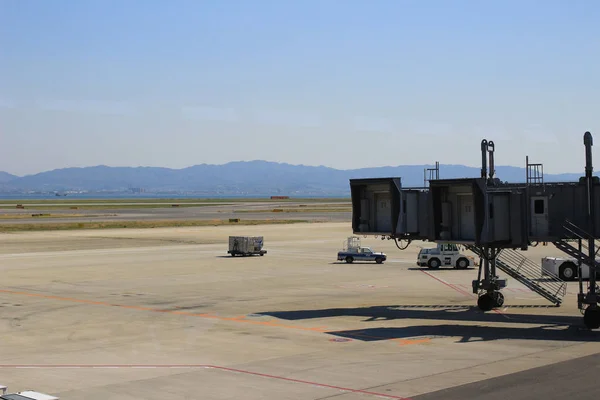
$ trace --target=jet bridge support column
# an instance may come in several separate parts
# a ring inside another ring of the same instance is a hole
[[[483,311],[489,311],[494,308],[501,307],[504,303],[504,297],[500,290],[506,286],[506,280],[498,278],[496,268],[496,260],[499,253],[500,249],[485,244],[477,249],[481,255],[482,263],[480,263],[480,270],[478,275],[478,279],[472,282],[473,293],[479,294],[478,301],[478,307]],[[482,160],[481,177],[486,179],[484,197],[484,222],[482,234],[482,243],[488,243],[490,231],[489,216],[489,208],[487,190],[487,185],[494,185],[493,180],[495,173],[493,153],[495,149],[494,142],[483,139],[481,143]],[[489,159],[489,177],[488,174],[488,167],[486,155]],[[480,278],[483,271],[483,279]]]
[[[489,311],[497,307],[501,307],[504,303],[504,297],[500,290],[506,287],[506,280],[498,277],[496,273],[496,259],[501,250],[488,246],[484,246],[477,249],[482,256],[482,262],[480,266],[480,272],[477,280],[472,281],[473,289],[473,293],[479,294],[477,305],[483,311]],[[483,279],[481,279],[481,272],[483,272]]]
[[[595,329],[600,328],[600,308],[598,305],[599,300],[597,282],[597,272],[596,267],[593,262],[596,258],[596,254],[595,237],[596,233],[595,228],[595,208],[593,180],[592,147],[593,141],[590,131],[584,133],[584,140],[586,160],[585,172],[587,213],[588,221],[588,254],[591,264],[589,267],[590,273],[588,289],[586,294],[580,293],[578,302],[588,304],[584,312],[584,323],[590,329]]]

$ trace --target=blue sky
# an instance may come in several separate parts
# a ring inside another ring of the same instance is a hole
[[[497,164],[523,166],[526,158],[543,164],[547,172],[576,172],[584,170],[583,133],[588,129],[600,139],[600,72],[600,1],[577,1],[355,0],[239,1],[231,0],[0,0],[0,170],[21,175],[57,168],[92,165],[185,167],[196,164],[260,159],[298,164],[351,168],[440,162],[478,166],[480,142],[484,138],[495,140]]]

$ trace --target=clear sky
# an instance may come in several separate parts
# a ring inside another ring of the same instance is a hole
[[[524,166],[526,154],[532,162],[542,162],[547,172],[580,172],[584,166],[583,133],[589,129],[596,138],[596,165],[600,167],[600,2],[596,0],[388,0],[0,0],[0,170],[21,175],[57,168],[92,165],[185,167],[196,164],[260,159],[298,164],[351,168],[441,162],[479,166],[479,142],[484,138],[496,141],[496,164]]]

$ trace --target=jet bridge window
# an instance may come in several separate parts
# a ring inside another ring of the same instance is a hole
[[[534,202],[534,213],[537,214],[544,214],[544,200],[542,199],[536,199]]]

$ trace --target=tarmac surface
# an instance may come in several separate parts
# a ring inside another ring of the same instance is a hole
[[[484,314],[476,308],[476,298],[468,289],[478,270],[421,269],[415,263],[419,247],[433,244],[414,243],[406,250],[400,252],[392,241],[362,237],[363,244],[387,253],[388,259],[384,264],[336,262],[336,255],[346,237],[352,233],[348,222],[281,225],[0,233],[0,267],[3,283],[0,289],[0,384],[7,385],[10,391],[35,390],[67,399],[107,400],[200,399],[407,399],[510,398],[516,400],[535,397],[549,400],[590,393],[596,387],[598,359],[580,359],[600,352],[600,332],[586,330],[576,303],[577,282],[571,283],[563,305],[558,308],[509,278],[504,308]],[[268,253],[263,257],[231,257],[226,254],[229,235],[263,235]],[[561,255],[553,246],[539,246],[523,253],[538,263],[544,255]]]
[[[599,386],[597,380],[593,378],[598,375],[600,367],[600,355],[596,354],[589,356],[545,366],[482,381],[415,397],[412,400],[462,400],[476,397],[488,400],[523,399],[535,398],[544,399],[597,399]]]
[[[340,221],[351,221],[351,211],[338,211],[332,212],[324,211],[314,212],[309,209],[340,208],[350,208],[350,202],[307,202],[283,202],[270,201],[266,202],[241,202],[216,204],[197,202],[195,206],[152,208],[138,208],[134,207],[114,208],[116,206],[130,206],[136,203],[110,203],[111,208],[79,209],[59,209],[51,205],[45,205],[39,209],[40,204],[29,204],[37,208],[25,209],[16,209],[14,204],[8,203],[0,204],[0,214],[5,215],[0,220],[0,224],[65,223],[120,221],[167,220],[204,220],[238,218],[247,220],[268,219],[291,219],[314,220],[333,222]],[[53,218],[17,218],[30,215],[48,213],[52,214]],[[298,212],[273,212],[274,209],[293,209],[298,207]],[[104,204],[82,203],[81,206],[101,206]],[[76,204],[64,204],[56,203],[57,205],[78,207]],[[74,214],[81,215],[76,217],[68,216]],[[153,203],[142,203],[147,206]],[[166,203],[154,203],[157,205]],[[15,215],[14,219],[9,217]],[[65,217],[61,218],[62,213]]]

